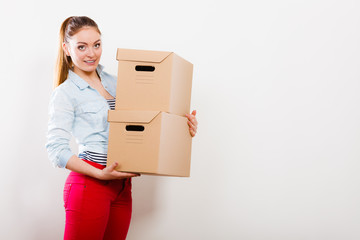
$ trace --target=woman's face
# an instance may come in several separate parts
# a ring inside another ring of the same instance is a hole
[[[66,54],[71,57],[72,61],[74,65],[74,70],[75,72],[79,70],[88,73],[95,71],[99,63],[101,57],[102,51],[101,40],[101,36],[97,30],[93,27],[83,27],[81,30],[71,37],[68,43],[64,43],[63,47]]]

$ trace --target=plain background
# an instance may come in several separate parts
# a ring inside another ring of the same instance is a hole
[[[143,176],[134,180],[133,192],[134,202],[133,218],[127,239],[168,240],[196,239],[293,240],[360,240],[360,41],[360,1],[328,0],[290,1],[286,0],[264,1],[193,1],[144,1],[29,1],[2,1],[0,7],[1,36],[0,41],[1,114],[0,221],[0,239],[41,240],[62,239],[64,223],[62,192],[67,170],[53,168],[48,160],[45,148],[48,115],[47,108],[52,89],[53,71],[57,52],[59,26],[65,18],[72,15],[88,15],[97,22],[102,32],[103,48],[102,62],[107,72],[117,75],[116,48],[126,48],[173,51],[195,64],[192,97],[192,109],[198,110],[199,132],[193,142],[191,178],[179,178]]]

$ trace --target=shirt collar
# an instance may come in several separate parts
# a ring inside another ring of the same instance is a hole
[[[68,79],[72,81],[80,90],[82,90],[90,86],[89,85],[89,84],[79,76],[71,70],[69,70],[68,77]],[[101,77],[104,68],[105,67],[99,64],[98,65],[96,69],[96,70],[99,76]]]

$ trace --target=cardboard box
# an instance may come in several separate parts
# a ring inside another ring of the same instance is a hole
[[[189,177],[190,173],[191,150],[192,140],[190,135],[186,117],[176,115],[158,111],[137,111],[115,110],[109,110],[108,119],[110,123],[108,154],[107,164],[110,165],[115,161],[120,163],[116,170],[120,171],[169,176]]]
[[[161,111],[182,116],[190,112],[191,90],[193,70],[193,65],[189,62],[172,52],[140,50],[124,49],[117,49],[118,71],[118,77],[116,97],[116,110],[140,110]]]

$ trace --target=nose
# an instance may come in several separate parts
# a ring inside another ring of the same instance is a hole
[[[87,55],[89,57],[93,57],[95,54],[94,49],[92,48],[88,48]]]

